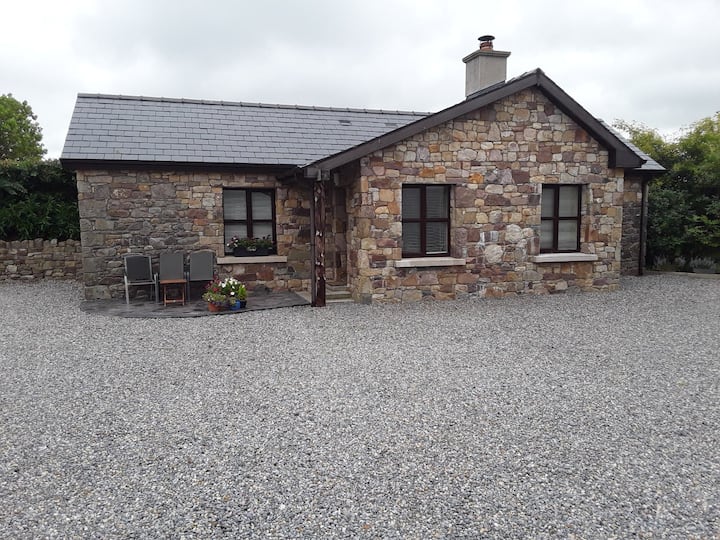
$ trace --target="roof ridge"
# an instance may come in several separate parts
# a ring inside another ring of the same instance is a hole
[[[369,109],[297,105],[239,102],[219,100],[204,100],[184,98],[175,98],[144,96],[136,96],[116,94],[86,93],[78,93],[78,98],[90,98],[124,100],[135,101],[145,101],[175,103],[182,103],[206,105],[215,105],[235,107],[251,107],[277,109],[308,110],[316,111],[345,112],[402,115],[429,115],[433,112],[392,110],[382,109]]]

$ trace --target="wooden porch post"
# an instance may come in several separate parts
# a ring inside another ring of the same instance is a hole
[[[325,210],[325,203],[326,191],[322,171],[318,171],[317,177],[313,184],[313,220],[311,231],[313,237],[313,281],[312,294],[313,292],[312,305],[315,307],[324,307],[326,303],[325,270],[325,237],[324,237],[326,221]]]

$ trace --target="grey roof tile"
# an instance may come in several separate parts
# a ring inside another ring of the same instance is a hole
[[[598,119],[601,123],[614,133],[623,143],[639,156],[645,160],[645,163],[636,169],[634,169],[639,171],[660,174],[666,171],[664,167],[638,147],[626,138],[616,129],[601,119]]]
[[[342,152],[426,117],[431,113],[293,106],[107,95],[79,94],[76,103],[61,159],[72,160],[102,159],[115,160],[280,165],[307,165]],[[665,169],[628,141],[623,140],[624,144],[647,162],[638,170],[656,172]]]
[[[79,94],[61,159],[91,159],[97,155],[99,159],[165,161],[189,161],[215,163],[237,163],[279,165],[304,165],[361,143],[424,117],[427,113],[310,107],[118,96]],[[339,120],[350,120],[347,125]]]

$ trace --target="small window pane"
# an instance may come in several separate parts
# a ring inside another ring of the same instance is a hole
[[[253,227],[253,233],[256,238],[268,237],[272,239],[272,231],[273,227],[271,223],[262,223],[254,222]]]
[[[577,221],[559,221],[558,226],[558,250],[563,251],[570,251],[568,250],[576,251],[578,250],[577,239],[577,235],[578,231],[577,226]]]
[[[272,220],[272,198],[269,193],[255,192],[251,192],[251,204],[253,216],[252,215],[253,220],[261,220],[263,219]],[[256,233],[255,236],[261,236]]]
[[[409,253],[419,253],[421,248],[420,235],[420,223],[403,223],[402,228],[403,232],[402,236],[403,244],[403,251]]]
[[[444,186],[427,186],[426,191],[426,214],[428,218],[447,218],[448,214],[448,206],[449,200],[447,188]]]
[[[428,255],[444,253],[448,251],[448,246],[447,223],[426,223],[426,249]]]
[[[574,217],[578,215],[578,198],[579,186],[561,186],[559,196],[559,217]]]
[[[551,250],[553,247],[553,222],[550,220],[544,220],[541,222],[540,239],[540,250]]]
[[[237,236],[239,238],[243,238],[247,237],[247,230],[245,224],[233,223],[226,223],[224,228],[225,230],[225,244],[227,247],[227,244],[233,236]]]
[[[554,216],[555,210],[555,189],[548,186],[544,186],[542,191],[541,198],[541,217],[549,218]]]
[[[224,218],[227,220],[246,220],[246,206],[245,191],[241,190],[225,190],[223,194]]]
[[[420,219],[420,188],[410,187],[404,187],[402,191],[402,219]]]

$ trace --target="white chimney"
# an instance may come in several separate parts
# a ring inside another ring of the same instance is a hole
[[[466,76],[465,93],[467,97],[483,89],[506,80],[507,74],[507,58],[512,53],[505,51],[494,51],[493,44],[494,36],[484,35],[479,38],[480,42],[480,48],[464,58],[463,61],[466,65]]]

